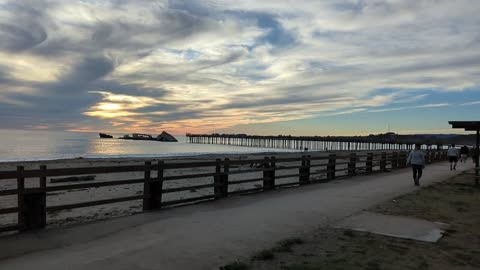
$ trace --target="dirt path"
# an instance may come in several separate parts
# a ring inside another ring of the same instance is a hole
[[[206,203],[164,211],[155,212],[74,227],[67,229],[58,229],[6,238],[0,241],[1,257],[14,256],[0,262],[0,269],[107,269],[217,269],[234,258],[249,257],[252,251],[270,247],[279,239],[290,237],[336,221],[397,196],[416,190],[411,179],[409,168],[393,172],[357,177],[320,184],[242,197],[234,197],[218,202]],[[422,184],[426,185],[445,180],[458,174],[470,164],[456,171],[449,171],[447,163],[437,163],[427,167]],[[23,256],[18,255],[23,253],[30,253]]]

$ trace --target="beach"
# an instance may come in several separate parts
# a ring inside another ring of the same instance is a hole
[[[42,165],[46,165],[48,169],[59,168],[83,168],[109,166],[143,165],[146,161],[156,162],[162,159],[166,163],[176,163],[204,161],[214,161],[218,159],[242,160],[261,159],[265,157],[287,158],[300,157],[307,154],[313,157],[330,155],[329,152],[297,152],[284,153],[274,152],[243,154],[216,154],[182,157],[138,158],[84,158],[41,161],[7,162],[0,163],[0,171],[7,171],[16,170],[16,166],[24,166],[25,170],[32,169],[37,169]],[[87,207],[48,213],[47,218],[47,223],[49,227],[100,220],[109,218],[129,215],[142,212],[142,200],[130,201],[91,207]],[[135,184],[60,191],[47,193],[47,206],[52,206],[137,195],[143,194],[143,183]],[[164,194],[162,200],[169,201],[204,196],[213,195],[213,187],[201,189],[193,189],[185,191]],[[95,174],[95,180],[89,182],[100,182],[143,178],[143,172],[127,172],[123,173]],[[200,178],[165,181],[163,188],[185,187],[206,184],[213,184],[213,176]],[[215,167],[198,167],[200,168],[176,169],[165,170],[164,176],[200,174],[215,172]],[[264,175],[260,170],[255,172],[230,175],[229,181],[233,181],[260,178]],[[229,185],[229,192],[262,187],[262,181]],[[0,208],[17,207],[17,199],[16,195],[0,197]],[[16,224],[17,220],[17,214],[0,215],[0,225]],[[15,189],[17,184],[15,180],[0,180],[0,190]],[[39,179],[27,178],[25,182],[25,188],[39,187]],[[298,174],[298,169],[289,169],[276,172],[276,176]],[[298,181],[298,177],[288,177],[276,180],[276,184],[288,183]],[[231,166],[230,171],[253,169],[248,164]],[[293,162],[277,164],[277,166],[299,166],[300,162]],[[52,183],[48,177],[46,186],[64,185],[72,183]],[[326,164],[327,160],[319,160],[314,164]],[[314,176],[319,179],[325,175],[319,174]],[[324,170],[324,167],[317,167],[318,170]],[[338,167],[346,167],[346,163]],[[86,183],[86,181],[73,183]]]

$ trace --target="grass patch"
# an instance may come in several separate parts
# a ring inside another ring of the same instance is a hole
[[[292,247],[296,245],[302,244],[305,242],[301,239],[299,238],[289,238],[279,242],[273,247],[272,251],[277,252],[292,252]]]
[[[323,269],[328,270],[330,269],[321,268],[315,267],[317,266],[305,265],[291,265],[289,266],[285,266],[281,267],[281,270],[325,270]]]
[[[350,237],[355,237],[355,234],[353,230],[350,230],[348,229],[344,231],[343,234],[344,235]]]
[[[255,260],[259,260],[263,261],[272,260],[275,258],[275,254],[274,254],[273,250],[269,249],[265,250],[263,250],[259,252],[254,255],[253,255],[252,259]]]
[[[277,242],[273,248],[260,251],[252,256],[252,260],[263,261],[267,261],[275,259],[275,253],[278,252],[291,252],[293,251],[292,247],[296,245],[303,244],[304,242],[302,239],[298,238],[290,238]]]
[[[237,261],[232,263],[231,263],[224,266],[220,267],[220,270],[246,270],[250,269],[248,265],[247,264],[242,262]]]

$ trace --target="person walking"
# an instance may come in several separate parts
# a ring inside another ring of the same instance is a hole
[[[476,161],[478,154],[476,147],[473,147],[471,153],[473,163],[476,164]]]
[[[458,161],[458,150],[456,149],[454,144],[452,144],[449,149],[448,148],[447,154],[450,164],[450,170],[456,170],[456,166]]]
[[[466,163],[466,162],[468,158],[469,153],[469,149],[465,144],[462,148],[461,146],[460,153],[460,162],[465,163]]]
[[[422,172],[424,167],[425,167],[425,154],[420,148],[421,144],[416,144],[414,150],[411,151],[408,156],[407,160],[407,164],[412,165],[414,184],[417,186],[421,185],[419,181],[422,176]]]

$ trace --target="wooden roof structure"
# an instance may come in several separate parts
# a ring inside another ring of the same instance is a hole
[[[452,125],[452,128],[459,128],[464,129],[467,131],[479,131],[480,129],[480,121],[449,121],[449,124]]]
[[[475,182],[478,186],[479,182],[479,174],[480,166],[479,168],[480,158],[480,121],[449,121],[449,124],[452,125],[452,128],[459,128],[463,129],[467,131],[476,131],[476,149],[475,153],[473,157],[475,161],[475,173],[476,175]]]

